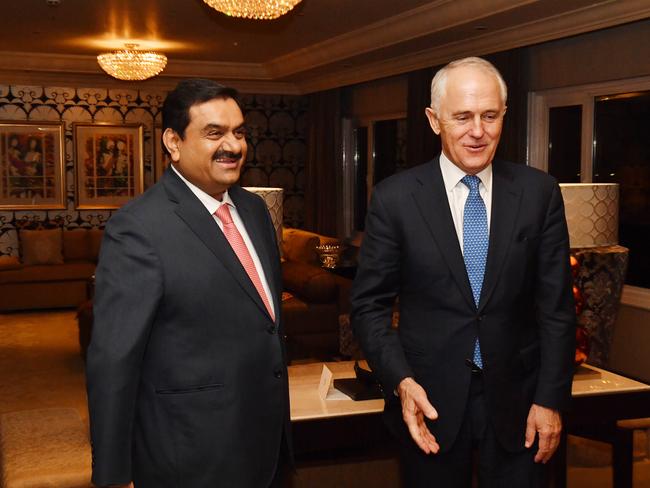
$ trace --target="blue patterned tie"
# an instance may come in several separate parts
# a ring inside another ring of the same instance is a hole
[[[467,175],[460,180],[469,188],[469,194],[465,203],[463,223],[463,255],[475,303],[478,308],[484,276],[488,249],[488,237],[487,214],[484,202],[480,195],[479,190],[480,179],[474,175]],[[478,336],[475,345],[473,361],[479,368],[483,367]]]

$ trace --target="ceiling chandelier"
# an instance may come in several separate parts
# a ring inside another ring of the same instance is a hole
[[[167,63],[167,58],[164,54],[152,51],[137,50],[137,44],[125,44],[125,49],[116,50],[112,52],[104,53],[97,56],[98,63],[102,69],[112,77],[122,80],[145,80],[155,76],[162,72]]]
[[[294,8],[294,7],[303,0],[203,0],[209,6],[229,16],[256,19],[275,19],[285,14]]]

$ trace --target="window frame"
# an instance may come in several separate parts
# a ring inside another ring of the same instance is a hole
[[[580,105],[582,109],[581,154],[581,183],[592,183],[594,147],[596,143],[594,139],[594,121],[595,101],[597,97],[619,93],[650,90],[650,76],[645,76],[627,79],[535,91],[530,92],[528,96],[528,112],[527,145],[526,163],[530,166],[548,172],[548,154],[549,110],[554,107],[573,105]],[[650,311],[650,289],[625,284],[623,292],[621,303]]]

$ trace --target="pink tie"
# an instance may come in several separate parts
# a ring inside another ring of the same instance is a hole
[[[241,235],[234,223],[231,216],[228,204],[222,204],[215,212],[215,214],[223,224],[223,231],[225,236],[258,292],[272,319],[276,320],[267,296],[265,292],[260,278],[250,253]]]

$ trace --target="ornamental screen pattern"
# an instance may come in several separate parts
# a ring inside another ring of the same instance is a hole
[[[0,121],[39,121],[60,122],[64,123],[65,181],[67,209],[63,210],[0,210],[0,255],[19,255],[17,229],[61,226],[68,229],[83,228],[103,228],[113,211],[109,210],[75,210],[75,171],[73,131],[73,123],[141,124],[143,128],[144,189],[154,184],[154,158],[161,153],[155,146],[161,142],[154,139],[155,128],[161,127],[161,111],[166,92],[141,90],[73,87],[54,87],[7,85],[0,84]],[[248,128],[248,154],[241,180],[242,186],[271,186],[284,188],[284,226],[302,227],[304,219],[304,200],[306,151],[306,133],[305,120],[308,102],[306,98],[301,96],[243,94],[241,98]]]

